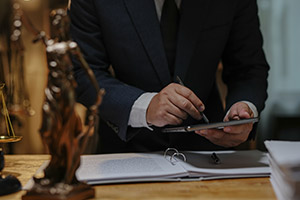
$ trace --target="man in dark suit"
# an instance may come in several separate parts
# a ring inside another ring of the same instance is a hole
[[[72,0],[70,11],[72,37],[80,46],[101,87],[105,88],[106,94],[100,107],[99,148],[99,153],[164,150],[169,147],[173,147],[183,150],[210,150],[236,146],[254,137],[255,128],[250,124],[228,127],[221,130],[214,129],[201,131],[194,133],[162,133],[160,127],[175,125],[202,123],[200,112],[204,111],[211,122],[258,116],[264,107],[264,103],[266,99],[267,79],[269,67],[266,61],[262,48],[262,38],[259,28],[256,0],[114,0]],[[77,93],[79,102],[87,106],[92,104],[96,95],[86,75],[75,61],[74,66],[75,77],[78,83]],[[216,83],[216,70],[220,60],[223,65],[223,79],[228,87],[228,94],[226,100],[226,108],[223,109]],[[182,78],[185,86],[174,83],[176,75]],[[110,74],[109,65],[113,68],[115,75]]]

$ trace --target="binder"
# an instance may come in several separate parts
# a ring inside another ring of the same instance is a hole
[[[241,151],[188,151],[180,152],[174,148],[169,148],[164,152],[139,153],[104,154],[98,155],[85,155],[81,157],[81,165],[76,173],[78,180],[86,182],[91,185],[98,184],[127,183],[132,182],[183,181],[193,181],[217,179],[232,178],[255,177],[265,177],[270,175],[270,171],[266,154],[257,150]],[[220,161],[218,164],[212,156],[215,153]]]

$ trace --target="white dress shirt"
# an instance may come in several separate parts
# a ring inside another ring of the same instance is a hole
[[[128,123],[129,126],[138,128],[139,127],[145,127],[151,130],[152,130],[146,120],[146,115],[147,109],[149,104],[152,99],[157,93],[153,93],[145,92],[147,93],[142,94],[134,103],[131,110]],[[162,11],[163,3],[164,5],[164,0],[154,0],[156,8],[157,15],[159,20],[160,20]],[[255,117],[259,116],[256,108],[255,105],[250,102],[246,101],[242,101],[248,104],[248,105],[254,114],[254,118]],[[183,0],[175,0],[176,4],[177,4],[178,8],[180,8],[181,2]]]

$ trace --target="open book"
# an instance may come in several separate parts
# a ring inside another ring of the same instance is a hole
[[[268,164],[268,160],[265,153],[256,150],[242,151],[214,151],[220,162],[216,162],[215,158],[211,158],[212,152],[177,152],[172,150],[168,152],[142,153],[103,154],[101,155],[86,155],[81,157],[81,165],[76,174],[78,179],[81,181],[85,181],[89,184],[103,184],[114,183],[137,182],[167,181],[204,180],[229,178],[258,177],[269,176],[270,172]]]

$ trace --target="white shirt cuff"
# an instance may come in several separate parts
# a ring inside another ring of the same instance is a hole
[[[137,128],[144,127],[148,128],[149,130],[153,130],[149,125],[146,120],[146,112],[150,102],[152,99],[157,93],[152,93],[148,92],[143,94],[134,102],[134,103],[131,109],[131,110],[128,123],[129,126]]]
[[[258,112],[256,106],[252,103],[248,101],[241,101],[247,104],[252,111],[254,115],[254,117],[258,117]]]

